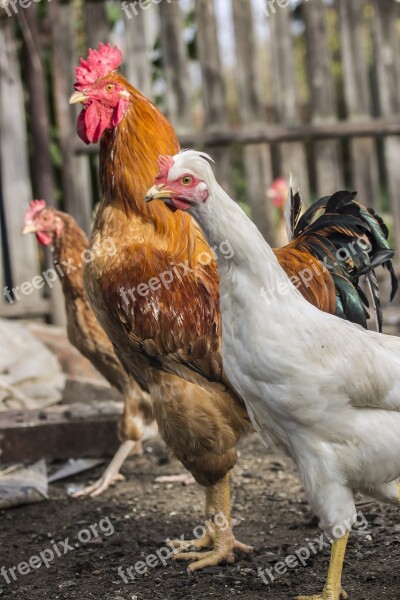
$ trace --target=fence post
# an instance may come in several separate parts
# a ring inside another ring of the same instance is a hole
[[[253,16],[251,4],[242,0],[232,0],[237,54],[237,68],[239,92],[239,111],[242,123],[246,125],[256,124],[262,122],[264,118],[256,83]],[[270,147],[265,144],[260,145],[247,145],[244,149],[244,154],[247,200],[252,212],[252,216],[261,232],[271,245],[275,244],[275,235],[272,223],[272,207],[266,193],[268,187],[273,181]]]
[[[109,42],[109,34],[110,32],[107,17],[107,8],[105,0],[88,0],[84,3],[85,9],[85,22],[88,44],[92,48],[97,48],[100,42],[105,43]]]
[[[379,92],[380,112],[383,117],[400,117],[400,69],[399,48],[397,27],[399,15],[399,4],[391,0],[374,0],[374,18],[375,58]],[[385,156],[385,161],[389,194],[394,222],[395,248],[400,252],[400,202],[399,198],[400,182],[400,137],[390,136],[384,140]]]
[[[135,87],[145,96],[151,100],[153,96],[152,89],[152,76],[150,56],[151,47],[149,43],[149,34],[146,26],[148,13],[140,9],[136,14],[124,14],[124,19],[126,34],[126,50],[124,58],[124,65],[128,81]]]
[[[40,198],[45,198],[49,205],[54,205],[55,197],[54,175],[50,147],[51,142],[49,120],[49,110],[44,69],[42,64],[41,47],[39,40],[37,4],[34,3],[18,14],[24,43],[23,45],[24,65],[27,82],[28,96],[28,106],[30,115],[29,128],[31,132],[34,151],[31,158],[32,168],[32,178],[36,195]]]
[[[8,19],[0,18],[0,102],[0,167],[4,217],[4,224],[8,234],[7,244],[11,270],[11,286],[19,286],[24,282],[29,282],[37,273],[37,245],[33,236],[22,237],[19,233],[23,223],[24,214],[32,197],[27,149],[28,147],[22,83],[19,68],[16,42],[14,33],[15,19],[10,17]],[[34,290],[29,294],[21,297],[27,307],[41,300],[41,291]],[[5,299],[2,288],[0,294],[0,305]]]
[[[174,0],[171,3],[163,2],[159,5],[161,38],[162,60],[165,71],[165,75],[167,87],[166,91],[167,105],[167,115],[170,121],[181,128],[186,129],[190,126],[191,121],[190,98],[190,84],[187,59],[187,51],[182,32],[183,21],[178,1]]]
[[[42,63],[41,48],[39,39],[37,9],[37,5],[33,4],[19,13],[19,20],[24,42],[24,61],[28,92],[29,128],[32,136],[33,150],[31,160],[31,175],[36,197],[45,199],[49,205],[56,206],[54,176],[50,147],[51,141],[50,134],[48,101],[44,69]],[[50,293],[50,301],[51,319],[54,324],[65,325],[66,319],[61,284],[56,282]],[[52,266],[50,253],[46,252],[46,269]]]
[[[352,121],[368,121],[371,117],[371,94],[368,75],[368,67],[365,48],[366,23],[363,13],[366,6],[365,0],[339,0],[339,8],[342,51],[342,59],[344,75],[344,89],[348,118]],[[353,177],[352,185],[358,192],[359,201],[379,211],[380,205],[380,192],[378,162],[376,143],[373,138],[351,139],[350,145]]]
[[[273,56],[276,103],[279,121],[286,125],[298,125],[300,121],[299,101],[294,62],[294,50],[291,26],[291,11],[289,6],[276,11],[269,18],[269,23],[271,27],[272,39],[271,45]],[[281,164],[281,175],[287,178],[292,171],[295,181],[300,184],[302,195],[306,202],[310,197],[310,188],[305,145],[301,142],[280,144]]]
[[[198,28],[197,39],[198,53],[202,75],[202,94],[206,125],[208,129],[228,122],[227,116],[228,112],[225,91],[225,85],[222,73],[222,69],[217,32],[217,27],[214,0],[196,0],[196,21]],[[215,147],[212,151],[213,157],[216,163],[216,169],[220,183],[228,192],[232,192],[231,154],[229,148],[219,148]]]
[[[91,230],[92,210],[92,186],[89,165],[88,156],[76,156],[74,152],[77,137],[76,130],[76,111],[70,106],[68,101],[73,89],[74,77],[77,60],[74,50],[74,20],[70,3],[65,3],[58,0],[52,0],[48,6],[52,37],[52,64],[54,99],[59,142],[62,156],[62,178],[65,208],[77,221],[82,228],[89,234]]]
[[[316,124],[327,123],[334,123],[337,119],[337,110],[336,95],[331,54],[329,46],[328,31],[326,20],[326,7],[322,0],[313,0],[302,5],[306,25],[307,61],[311,98],[312,122]],[[335,141],[323,141],[313,144],[316,169],[318,195],[328,195],[344,187],[339,144]]]

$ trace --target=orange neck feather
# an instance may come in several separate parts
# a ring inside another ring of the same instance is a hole
[[[208,247],[191,217],[183,212],[172,213],[164,203],[160,202],[145,203],[144,198],[147,191],[153,184],[158,171],[158,155],[175,155],[180,149],[178,139],[172,126],[157,108],[134,88],[119,74],[114,74],[115,79],[131,93],[131,103],[123,120],[115,129],[106,131],[101,142],[100,157],[100,179],[104,206],[111,205],[117,210],[121,219],[124,212],[127,219],[138,218],[144,223],[153,224],[155,234],[166,239],[171,252],[181,258],[186,257],[191,262],[196,259],[196,255]]]

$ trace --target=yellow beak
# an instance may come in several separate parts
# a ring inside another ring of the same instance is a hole
[[[90,98],[83,93],[84,92],[76,91],[71,96],[69,100],[69,104],[75,104],[82,103],[88,100]]]
[[[37,231],[36,226],[32,223],[29,223],[25,224],[21,232],[21,235],[26,235],[32,233],[36,233]]]
[[[154,200],[163,200],[163,201],[171,199],[172,192],[165,187],[165,184],[158,184],[160,185],[155,185],[151,188],[150,188],[146,194],[145,201],[150,202]]]

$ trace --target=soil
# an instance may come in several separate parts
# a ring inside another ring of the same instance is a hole
[[[238,553],[235,564],[209,568],[189,577],[186,571],[187,563],[164,559],[164,566],[156,553],[165,558],[165,539],[183,536],[190,540],[202,524],[204,493],[198,485],[162,484],[155,482],[156,476],[184,473],[179,461],[171,459],[159,438],[145,445],[145,454],[130,458],[122,469],[127,479],[96,499],[75,500],[68,496],[66,489],[72,482],[85,484],[99,477],[104,469],[102,467],[50,486],[48,502],[0,511],[0,600],[222,600],[242,598],[243,600],[293,600],[298,594],[315,594],[322,590],[329,560],[329,546],[323,537],[323,547],[320,549],[321,532],[309,508],[291,461],[267,452],[255,433],[240,443],[240,459],[233,479],[233,514],[237,539],[254,547],[253,555],[245,556]],[[400,512],[398,508],[359,498],[357,526],[350,539],[342,582],[351,600],[400,600]],[[386,333],[400,335],[400,307],[392,306],[385,312]],[[22,575],[17,569],[15,582],[9,570],[18,566],[23,574],[30,566],[22,564],[31,560],[32,566],[38,567],[38,559],[32,558],[44,552],[44,557],[54,557],[46,567],[30,568],[30,572]],[[305,567],[296,560],[296,552],[302,557]],[[143,573],[146,558],[151,566]],[[286,559],[291,568],[281,563]],[[139,563],[139,575],[134,567]],[[80,364],[76,357],[71,362]],[[132,581],[127,570],[131,568]]]
[[[286,569],[281,565],[271,572],[275,580],[267,585],[258,574],[258,570],[273,569],[275,565],[319,537],[321,533],[307,504],[296,474],[290,462],[266,451],[256,436],[252,435],[240,444],[241,455],[233,483],[233,516],[238,522],[235,529],[238,540],[254,546],[254,554],[248,557],[238,554],[236,563],[208,569],[189,577],[186,571],[186,563],[169,560],[164,567],[158,559],[150,558],[151,568],[131,582],[125,570],[163,547],[165,538],[185,535],[186,539],[193,537],[193,528],[202,524],[203,492],[198,485],[164,484],[155,483],[155,476],[182,473],[179,462],[167,458],[163,444],[157,440],[148,446],[143,456],[130,458],[122,469],[127,479],[96,499],[75,500],[67,496],[65,481],[50,486],[50,500],[39,504],[11,509],[0,513],[0,565],[9,568],[24,562],[56,543],[59,553],[47,568],[43,565],[23,575],[16,571],[17,580],[8,584],[0,573],[0,599],[35,600],[201,600],[205,599],[290,600],[301,594],[318,593],[322,588],[329,558],[329,547],[312,554],[306,565]],[[360,518],[360,526],[352,536],[349,544],[343,582],[351,600],[397,600],[400,596],[400,511],[394,507],[363,500],[360,508],[367,521]],[[86,482],[99,476],[103,468],[75,477],[74,482]],[[63,543],[67,537],[72,548],[65,555]],[[127,583],[118,574],[118,567],[122,567]],[[97,523],[97,533],[89,528]]]

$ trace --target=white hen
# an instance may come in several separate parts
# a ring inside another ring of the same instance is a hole
[[[367,331],[329,314],[320,311],[306,301],[289,280],[272,251],[254,224],[218,184],[205,155],[194,151],[187,151],[174,156],[167,177],[157,179],[157,184],[148,193],[147,200],[160,199],[176,209],[189,210],[203,229],[211,248],[228,239],[235,253],[229,261],[217,255],[219,267],[223,332],[223,363],[226,376],[245,401],[254,426],[266,441],[292,458],[296,464],[313,509],[320,518],[320,525],[334,540],[328,577],[322,594],[309,597],[318,600],[336,600],[347,597],[341,586],[342,569],[349,530],[356,516],[354,491],[365,492],[383,501],[400,502],[400,376],[400,339]]]

